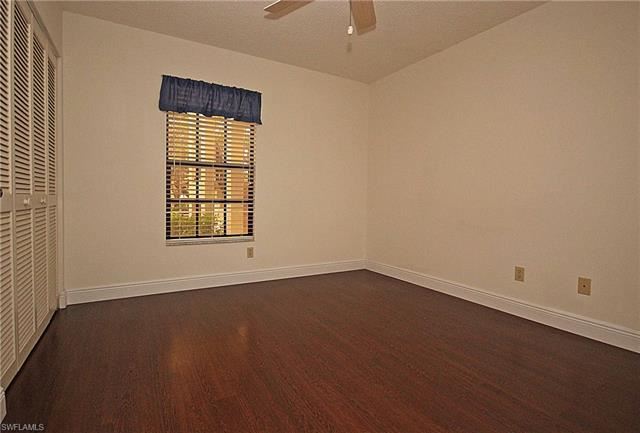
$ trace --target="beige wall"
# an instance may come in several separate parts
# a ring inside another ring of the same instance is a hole
[[[364,259],[368,90],[367,85],[270,61],[65,12],[64,17],[64,256],[65,285],[68,290],[122,283],[347,260]],[[263,91],[263,123],[257,130],[256,243],[246,243],[167,247],[164,239],[165,115],[157,109],[161,74],[169,74]],[[245,247],[255,245],[255,259],[245,259]]]
[[[367,255],[370,260],[401,267],[525,301],[640,330],[639,243],[638,16],[638,5],[595,3],[551,3],[540,7],[381,80],[372,86],[371,141],[369,154]],[[589,297],[576,295],[577,275],[593,278],[593,294]],[[513,265],[526,266],[526,284],[513,282]]]
[[[354,82],[261,59],[72,14],[64,14],[65,178],[65,285],[69,290],[139,281],[357,259],[365,257],[365,220],[367,259],[420,272],[532,303],[640,330],[640,143],[638,6],[633,4],[553,3],[538,8],[368,86]],[[245,244],[168,247],[164,246],[164,115],[157,110],[160,75],[166,73],[260,90],[264,95],[264,124],[258,132],[255,260],[244,259]],[[586,297],[575,294],[578,274],[593,278],[593,296]],[[513,265],[526,266],[527,282],[513,282]]]

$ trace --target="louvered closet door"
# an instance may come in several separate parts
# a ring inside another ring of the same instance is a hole
[[[33,211],[31,207],[33,184],[32,166],[31,109],[31,33],[28,18],[19,3],[14,3],[13,42],[13,167],[15,193],[14,203],[15,237],[15,278],[17,309],[18,350],[22,351],[36,332],[33,266]]]
[[[57,177],[56,118],[56,72],[55,59],[47,58],[47,98],[46,102],[47,114],[47,217],[48,224],[47,231],[47,270],[49,306],[49,311],[54,310],[57,306],[57,195]]]
[[[13,213],[11,212],[13,203],[12,192],[11,159],[10,118],[9,102],[10,98],[9,65],[10,48],[9,29],[10,10],[7,1],[0,1],[0,350],[0,377],[5,376],[11,366],[15,364],[17,355],[16,349],[15,304],[13,278]]]
[[[32,201],[34,226],[33,239],[34,263],[34,288],[36,323],[37,326],[41,325],[48,313],[47,249],[47,211],[46,207],[47,199],[46,193],[47,169],[46,116],[45,70],[47,65],[44,47],[39,38],[37,33],[33,33],[32,46],[32,113],[33,129],[32,136],[33,156],[32,160],[33,188]]]
[[[11,2],[0,0],[0,118],[0,185],[2,192],[0,199],[0,348],[0,385],[6,388],[26,358],[45,328],[57,303],[56,288],[57,243],[56,186],[56,84],[55,56],[51,54],[45,33],[37,26],[27,2]]]

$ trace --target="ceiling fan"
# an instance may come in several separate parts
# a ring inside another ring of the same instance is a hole
[[[353,32],[353,27],[351,24],[351,16],[353,17],[358,34],[362,34],[374,29],[376,24],[376,17],[373,2],[373,0],[349,0],[351,14],[347,32],[350,36]],[[263,9],[270,14],[266,18],[279,18],[292,12],[308,4],[314,0],[277,0]]]

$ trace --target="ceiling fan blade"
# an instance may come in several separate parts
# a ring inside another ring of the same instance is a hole
[[[264,8],[264,11],[268,12],[273,17],[278,18],[300,8],[311,2],[313,0],[277,0]]]
[[[352,13],[356,28],[359,34],[362,34],[374,29],[376,24],[376,17],[373,2],[373,0],[352,0],[351,3]]]

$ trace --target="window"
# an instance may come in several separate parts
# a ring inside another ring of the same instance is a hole
[[[174,244],[242,240],[253,239],[254,179],[254,152],[255,124],[217,116],[207,117],[199,114],[167,112],[166,117],[166,238],[168,244]]]

